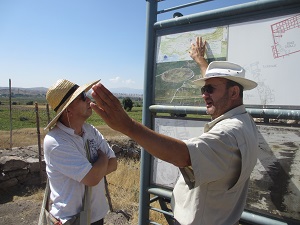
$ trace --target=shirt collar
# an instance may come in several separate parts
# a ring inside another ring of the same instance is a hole
[[[237,115],[241,114],[246,113],[246,110],[244,105],[241,105],[228,111],[222,115],[213,120],[205,125],[204,130],[204,132],[206,132],[208,131],[219,122],[223,120],[234,116]]]
[[[56,124],[58,128],[59,128],[65,132],[71,135],[76,135],[75,132],[75,130],[66,126],[60,122],[58,121]]]

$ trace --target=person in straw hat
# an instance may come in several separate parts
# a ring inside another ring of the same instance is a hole
[[[108,204],[106,200],[105,191],[104,176],[116,170],[117,168],[117,161],[113,151],[106,141],[101,133],[93,126],[85,122],[92,114],[92,110],[90,106],[91,100],[86,94],[97,81],[81,86],[65,79],[61,79],[48,89],[46,96],[47,101],[52,109],[56,112],[55,116],[45,129],[51,129],[46,135],[44,141],[44,149],[47,175],[48,175],[51,192],[50,198],[52,202],[50,214],[58,221],[63,224],[72,219],[82,210],[83,200],[86,186],[92,187],[91,196],[91,202],[89,203],[90,217],[91,224],[96,225],[103,224],[103,219],[108,211]]]
[[[256,126],[252,118],[247,112],[243,103],[243,91],[255,88],[258,83],[245,78],[245,70],[240,66],[234,63],[225,61],[215,61],[207,65],[204,61],[205,43],[201,38],[197,38],[196,43],[189,48],[190,55],[198,64],[201,70],[206,71],[204,76],[194,81],[194,85],[199,85],[208,113],[213,119],[205,125],[203,134],[188,140],[178,140],[158,133],[130,118],[117,99],[100,82],[92,87],[92,95],[96,103],[90,103],[93,110],[112,128],[128,136],[137,142],[147,151],[154,156],[179,167],[181,174],[174,188],[171,203],[176,224],[187,225],[237,225],[245,205],[250,175],[257,161],[258,139],[258,134]]]

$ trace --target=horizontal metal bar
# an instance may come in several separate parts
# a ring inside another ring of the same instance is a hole
[[[172,7],[170,8],[157,11],[157,14],[160,14],[165,13],[171,11],[172,11],[183,8],[189,7],[195,5],[204,3],[209,1],[213,1],[211,0],[200,0],[198,1],[197,1],[181,5],[174,7]]]
[[[162,225],[158,223],[153,221],[149,220],[149,224],[158,225]]]
[[[299,120],[300,118],[300,110],[279,109],[262,109],[248,108],[246,109],[249,114],[254,117],[266,118],[281,119],[286,119]]]
[[[206,108],[204,107],[186,106],[176,106],[158,105],[151,105],[149,108],[150,112],[157,113],[175,113],[192,114],[207,115],[206,112]]]
[[[273,219],[269,217],[264,217],[266,216],[256,214],[247,210],[246,210],[242,213],[240,221],[242,221],[248,223],[252,225],[288,225],[297,224],[295,223],[286,223],[286,222],[275,219]],[[153,188],[149,188],[148,191],[151,194],[156,195],[163,198],[170,200],[172,196],[172,191],[167,189],[155,187],[151,187]],[[159,210],[154,210],[156,211],[164,213],[168,215],[170,213],[157,209]]]
[[[158,196],[156,196],[150,199],[150,204],[158,200],[159,200],[160,197]]]
[[[167,215],[171,217],[173,217],[173,213],[168,212],[154,207],[150,207],[150,211],[151,210]]]
[[[206,24],[211,20],[221,19],[224,20],[224,18],[233,16],[235,17],[242,14],[248,14],[250,13],[254,15],[259,15],[260,13],[267,14],[267,12],[279,11],[283,14],[288,9],[294,10],[300,7],[300,1],[296,0],[261,0],[259,1],[255,1],[231,6],[203,12],[188,15],[184,16],[156,22],[153,27],[156,31],[157,30],[173,27],[180,25],[188,25],[196,23],[203,22]]]
[[[267,217],[265,217],[261,215],[256,214],[246,211],[245,210],[242,214],[240,221],[248,223],[252,225],[289,225],[285,222],[277,220]],[[289,224],[291,225],[290,222]]]
[[[288,109],[277,109],[255,108],[246,108],[247,112],[253,117],[258,118],[281,119],[300,120],[300,110]],[[165,113],[184,114],[185,114],[207,115],[206,112],[206,107],[184,106],[175,106],[157,105],[153,105],[149,107],[150,112],[155,113]]]
[[[172,193],[172,191],[170,190],[165,189],[161,188],[151,187],[153,188],[149,188],[148,191],[151,194],[153,194],[160,197],[164,198],[171,199]]]

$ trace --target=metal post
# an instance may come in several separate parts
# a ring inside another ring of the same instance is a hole
[[[11,94],[11,79],[9,79],[9,105],[10,121],[10,149],[12,149],[12,109]]]
[[[46,107],[47,119],[49,125],[50,122],[50,114],[49,109],[49,105],[47,102]]]
[[[144,88],[143,115],[142,121],[144,125],[151,128],[151,114],[148,107],[152,104],[153,82],[153,68],[155,49],[155,34],[153,29],[153,25],[157,19],[156,11],[157,12],[157,0],[146,0],[146,42],[145,55]],[[149,212],[150,196],[147,190],[150,184],[150,178],[151,158],[150,154],[143,149],[142,148],[141,155],[141,161],[140,184],[139,217],[139,225],[144,225],[149,223]]]
[[[38,104],[39,103],[35,102],[35,106],[36,120],[37,135],[38,143],[39,158],[40,172],[40,180],[42,184],[43,181],[42,164],[42,156],[41,147],[40,132],[39,115],[38,108]]]
[[[110,211],[113,212],[113,208],[111,199],[109,190],[108,185],[107,179],[105,175],[104,177],[104,181],[105,185],[106,196],[108,201]]]

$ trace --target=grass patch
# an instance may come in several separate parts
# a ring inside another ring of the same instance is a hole
[[[12,121],[10,123],[10,111],[8,105],[0,105],[0,130],[6,131],[10,130],[10,126],[12,125],[12,129],[32,128],[36,128],[37,120],[37,115],[36,110],[34,105],[13,105],[11,109]],[[48,124],[48,121],[55,117],[55,113],[51,108],[49,114],[50,118],[48,118],[48,114],[46,109],[46,105],[38,105],[38,114],[40,127],[43,128]],[[131,111],[127,112],[129,116],[139,122],[143,121],[142,120],[142,107],[133,107]],[[105,123],[94,111],[92,115],[87,121],[87,122],[96,126],[105,125]]]
[[[132,110],[127,112],[128,116],[139,122],[142,122],[142,107],[133,107]],[[91,124],[95,126],[99,126],[104,125],[106,124],[99,115],[97,115],[94,111],[92,115],[87,121],[87,123]]]

